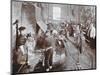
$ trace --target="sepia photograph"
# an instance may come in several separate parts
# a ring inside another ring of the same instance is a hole
[[[24,1],[12,0],[11,3],[11,73],[14,74],[24,74],[52,72],[74,71],[87,70],[97,69],[96,68],[96,5],[88,5],[72,4],[56,3],[42,2],[28,1]]]

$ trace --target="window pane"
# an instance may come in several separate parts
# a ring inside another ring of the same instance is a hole
[[[61,8],[59,7],[53,7],[53,19],[56,20],[60,20],[61,16]]]

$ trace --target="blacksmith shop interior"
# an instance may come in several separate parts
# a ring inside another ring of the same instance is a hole
[[[76,70],[81,70],[96,69],[96,6],[88,5],[81,5],[65,4],[47,3],[35,2],[13,1],[12,2],[12,11],[11,9],[12,15],[11,29],[12,28],[11,34],[12,33],[11,38],[12,36],[11,49],[12,73],[31,73],[52,72]]]

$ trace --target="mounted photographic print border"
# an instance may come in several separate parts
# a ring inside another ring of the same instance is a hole
[[[44,2],[28,1],[24,1],[12,0],[11,3],[11,68],[12,74],[22,74],[41,73],[53,72],[70,71],[89,70],[96,69],[96,5],[86,5],[74,4],[54,3]]]

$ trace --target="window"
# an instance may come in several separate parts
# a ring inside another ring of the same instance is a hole
[[[56,20],[60,20],[61,16],[61,8],[59,7],[53,7],[53,19]]]

